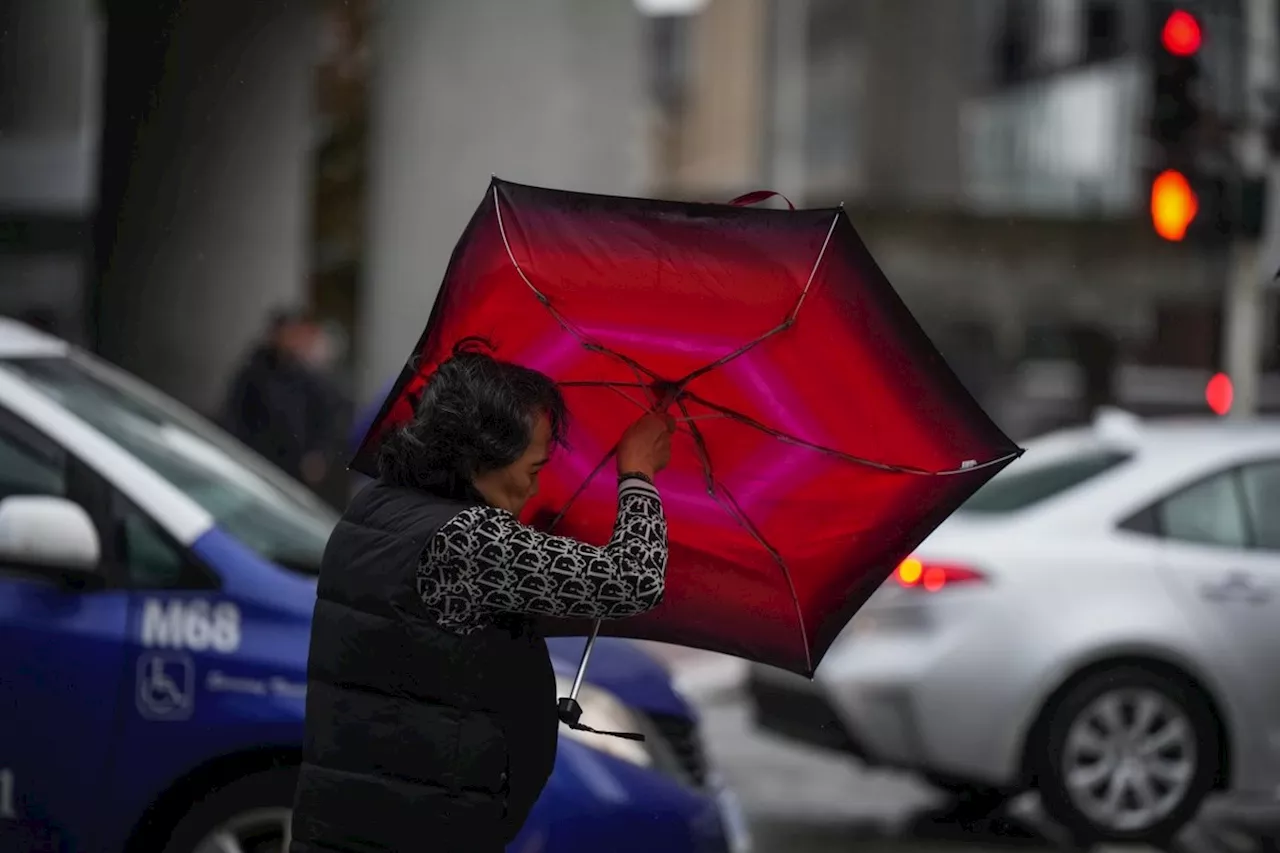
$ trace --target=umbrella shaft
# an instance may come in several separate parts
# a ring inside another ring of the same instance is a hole
[[[578,668],[569,695],[569,699],[576,700],[600,627],[600,620],[596,620],[585,644]]]

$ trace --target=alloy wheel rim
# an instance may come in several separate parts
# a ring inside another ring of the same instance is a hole
[[[1063,750],[1062,783],[1073,805],[1094,823],[1109,830],[1121,832],[1142,832],[1168,817],[1186,798],[1195,779],[1198,762],[1196,733],[1184,709],[1163,693],[1148,689],[1118,689],[1101,694],[1076,716],[1069,728]]]
[[[287,853],[291,838],[291,809],[276,807],[253,809],[236,814],[218,826],[196,845],[193,853]]]

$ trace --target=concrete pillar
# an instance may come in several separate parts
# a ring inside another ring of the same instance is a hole
[[[640,193],[647,185],[647,133],[642,48],[642,22],[632,0],[524,0],[508,3],[466,0],[383,0],[375,11],[366,272],[356,332],[357,394],[368,400],[399,370],[427,319],[452,249],[493,174],[518,182],[616,194]]]
[[[96,174],[95,156],[99,126],[98,96],[101,83],[101,21],[91,0],[6,0],[0,4],[0,205],[3,209],[80,218],[92,209]]]
[[[770,24],[767,5],[761,0],[712,0],[693,22],[690,99],[681,184],[689,190],[735,193],[758,189],[764,173],[761,143],[767,127],[768,81],[765,75],[766,27]],[[785,193],[790,188],[774,188]]]
[[[101,90],[102,20],[94,0],[5,0],[0,3],[0,216],[5,222],[0,238],[0,313],[20,317],[79,343],[85,326],[87,280],[91,278],[89,231],[96,198],[97,154],[100,133],[98,96]]]
[[[199,409],[211,411],[219,405],[228,376],[262,328],[269,310],[279,304],[305,301],[311,155],[310,132],[319,21],[317,5],[309,0],[198,0],[181,4],[167,51],[164,78],[137,146],[100,299],[100,348],[103,354]],[[118,26],[134,24],[126,16]]]

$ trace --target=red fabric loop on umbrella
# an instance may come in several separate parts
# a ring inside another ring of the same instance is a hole
[[[741,195],[728,202],[732,206],[749,206],[757,204],[770,198],[775,197],[782,199],[793,212],[796,209],[793,203],[785,196],[778,192],[770,190],[758,190]]]

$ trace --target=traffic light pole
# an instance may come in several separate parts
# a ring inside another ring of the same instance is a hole
[[[1250,235],[1236,236],[1231,252],[1231,274],[1227,286],[1224,316],[1224,367],[1234,386],[1233,416],[1247,418],[1257,414],[1263,358],[1266,287],[1272,273],[1261,266],[1265,241]],[[1237,212],[1233,219],[1238,220],[1244,185],[1246,179],[1267,177],[1271,171],[1265,133],[1269,105],[1264,103],[1264,93],[1280,83],[1280,31],[1280,0],[1245,0],[1245,71],[1244,128],[1238,140],[1237,162],[1238,166],[1234,190]],[[1272,213],[1264,218],[1263,235],[1276,231],[1277,216]]]
[[[1231,274],[1227,285],[1225,313],[1224,372],[1231,378],[1234,392],[1230,415],[1239,418],[1248,418],[1256,415],[1258,409],[1262,359],[1262,318],[1265,296],[1260,278],[1259,256],[1260,252],[1258,241],[1253,239],[1237,239],[1231,249]]]

